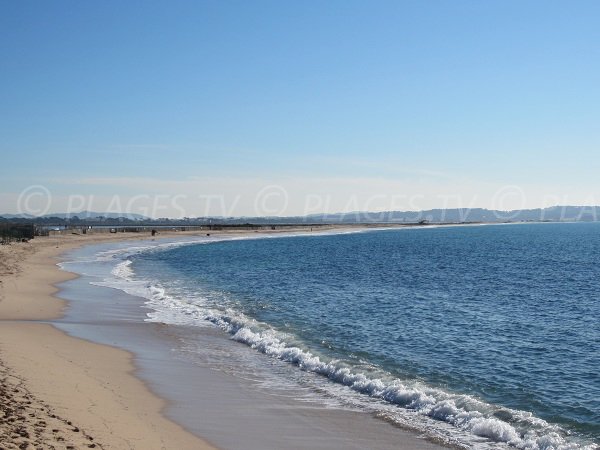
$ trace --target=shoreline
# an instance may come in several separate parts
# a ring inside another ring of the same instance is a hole
[[[39,238],[29,243],[22,243],[0,248],[0,324],[0,369],[4,391],[21,388],[25,393],[21,399],[14,399],[15,405],[2,407],[21,411],[21,417],[28,417],[27,424],[9,424],[0,429],[1,440],[9,442],[7,448],[17,448],[26,442],[36,445],[72,446],[76,448],[194,448],[201,449],[217,448],[203,438],[204,434],[189,430],[165,414],[169,401],[148,386],[148,382],[137,375],[139,369],[134,360],[135,352],[73,336],[49,322],[63,317],[68,301],[57,298],[58,284],[79,277],[58,268],[57,264],[66,252],[85,246],[111,242],[146,240],[151,237],[144,234],[135,236],[107,234],[71,235]],[[192,237],[207,235],[197,232],[162,233],[155,238]],[[254,235],[255,232],[212,231],[210,235]],[[371,228],[353,227],[330,227],[322,231],[367,230]],[[23,404],[36,411],[26,414]],[[406,448],[419,448],[408,442]],[[264,230],[261,234],[280,234]],[[281,230],[287,234],[299,230]]]
[[[0,429],[0,439],[7,448],[27,448],[53,445],[59,448],[188,448],[209,449],[216,448],[165,417],[163,413],[166,402],[151,391],[135,374],[137,369],[133,361],[134,355],[124,350],[72,337],[50,324],[43,322],[61,318],[68,302],[56,297],[57,284],[78,277],[57,267],[61,255],[70,250],[86,245],[104,242],[133,241],[147,238],[147,236],[67,235],[58,237],[37,238],[31,242],[15,244],[1,248],[2,266],[0,270],[0,370],[2,377],[2,407],[8,420]]]

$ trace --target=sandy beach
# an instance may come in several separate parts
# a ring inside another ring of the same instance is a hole
[[[148,239],[148,235],[114,234],[100,234],[55,236],[35,239],[27,243],[16,243],[0,247],[0,405],[4,418],[0,424],[1,448],[81,448],[200,449],[217,448],[196,431],[210,429],[212,425],[199,426],[192,433],[165,415],[166,400],[156,395],[135,373],[137,369],[133,354],[124,350],[68,336],[50,323],[63,315],[67,303],[53,295],[57,292],[56,284],[74,278],[73,274],[60,270],[57,265],[63,253],[85,245],[124,240]],[[361,415],[340,413],[306,418],[305,428],[322,427],[324,439],[330,434],[362,423]],[[399,448],[434,448],[438,446],[402,431]],[[363,431],[364,439],[375,439],[383,427],[390,427],[382,421],[370,418],[376,425],[367,424]],[[380,448],[389,448],[396,436],[388,437]],[[260,403],[260,398],[247,397],[248,404]],[[206,389],[205,401],[210,402],[210,389]],[[253,438],[259,443],[261,439],[259,430]],[[233,436],[234,441],[243,442],[243,436]],[[252,433],[249,424],[247,430],[232,433]],[[329,442],[329,448],[337,448],[337,444]],[[212,415],[199,419],[208,422]],[[280,427],[287,426],[284,417]],[[169,233],[161,233],[161,237],[169,237]],[[313,411],[297,413],[313,415]],[[170,236],[183,236],[182,232]]]
[[[66,303],[52,295],[58,290],[53,285],[73,276],[56,267],[60,253],[84,244],[114,240],[137,239],[131,236],[103,234],[85,236],[71,235],[35,239],[29,242],[0,247],[0,321],[0,406],[4,415],[0,430],[0,438],[3,448],[190,448],[213,448],[210,444],[187,432],[161,414],[165,402],[149,392],[146,386],[133,375],[134,367],[131,355],[124,351],[72,338],[43,322],[60,316]]]

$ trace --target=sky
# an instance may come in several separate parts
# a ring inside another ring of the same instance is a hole
[[[300,1],[101,1],[0,1],[0,212],[36,214],[83,210],[140,213],[156,217],[299,215],[323,212],[409,210],[450,207],[482,207],[506,210],[568,204],[600,204],[600,7],[598,1]]]

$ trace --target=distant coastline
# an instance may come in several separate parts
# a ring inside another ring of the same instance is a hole
[[[487,223],[538,222],[591,222],[600,221],[600,206],[573,206],[565,205],[545,208],[511,210],[507,211],[481,208],[462,208],[434,209],[414,211],[362,211],[312,214],[301,216],[246,216],[234,217],[212,216],[173,218],[152,218],[130,212],[97,212],[87,211],[52,213],[41,216],[34,216],[26,214],[0,214],[0,224],[8,222],[30,223],[41,226],[56,226],[73,227],[90,226],[94,227],[105,226],[170,226],[205,227],[212,228],[237,226],[246,229],[254,227],[275,226],[300,226],[304,227],[334,225],[373,225],[377,224],[396,225]]]

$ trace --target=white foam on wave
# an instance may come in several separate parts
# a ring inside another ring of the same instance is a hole
[[[116,264],[111,272],[112,277],[96,284],[120,289],[130,294],[147,299],[145,303],[152,311],[147,314],[147,321],[179,325],[205,326],[213,324],[229,334],[233,340],[244,344],[266,355],[294,365],[304,371],[320,375],[355,392],[413,412],[424,418],[433,419],[448,424],[463,435],[484,438],[495,445],[505,445],[525,450],[596,450],[600,447],[594,444],[582,444],[569,439],[564,430],[524,411],[519,411],[488,404],[468,395],[451,393],[414,380],[402,380],[382,371],[366,374],[361,372],[350,363],[339,360],[329,360],[304,347],[296,338],[250,318],[232,308],[218,308],[208,304],[202,296],[190,298],[182,292],[173,293],[160,284],[137,278],[131,267],[132,260],[126,259]],[[122,257],[143,251],[149,251],[149,246],[106,252],[100,257],[109,258]],[[189,245],[189,243],[168,243],[164,248],[180,245]],[[485,448],[475,442],[467,440],[470,446]],[[496,417],[500,412],[503,417],[509,417],[508,421]]]
[[[119,278],[126,279],[131,279],[134,273],[131,267],[132,261],[128,259],[118,264],[112,269],[111,274]]]
[[[302,370],[321,375],[354,391],[415,412],[423,416],[442,421],[472,435],[485,438],[497,443],[503,443],[523,450],[569,450],[582,449],[591,450],[597,448],[592,445],[587,446],[569,442],[560,428],[530,414],[490,405],[471,396],[450,393],[439,389],[430,387],[418,381],[394,379],[391,375],[383,373],[381,377],[375,377],[356,372],[353,366],[343,361],[333,360],[328,361],[297,345],[290,345],[285,342],[294,338],[247,317],[231,309],[221,311],[169,296],[161,289],[161,294],[153,296],[147,304],[155,310],[147,315],[149,321],[177,324],[198,324],[203,321],[212,323],[231,335],[233,340],[243,343],[264,354],[297,366]],[[499,411],[524,425],[518,427],[494,416]]]
[[[243,326],[232,329],[234,341],[242,342],[263,353],[298,366],[300,369],[322,375],[353,390],[417,412],[422,415],[447,422],[463,430],[499,443],[505,443],[520,449],[561,450],[582,448],[578,445],[569,442],[558,433],[559,429],[539,419],[530,422],[527,430],[519,430],[511,424],[493,416],[498,408],[479,401],[470,396],[453,394],[427,386],[418,382],[395,379],[373,378],[354,371],[352,367],[340,361],[324,361],[310,352],[294,346],[287,346],[274,330],[254,331],[248,327]],[[518,412],[508,411],[513,415]]]

